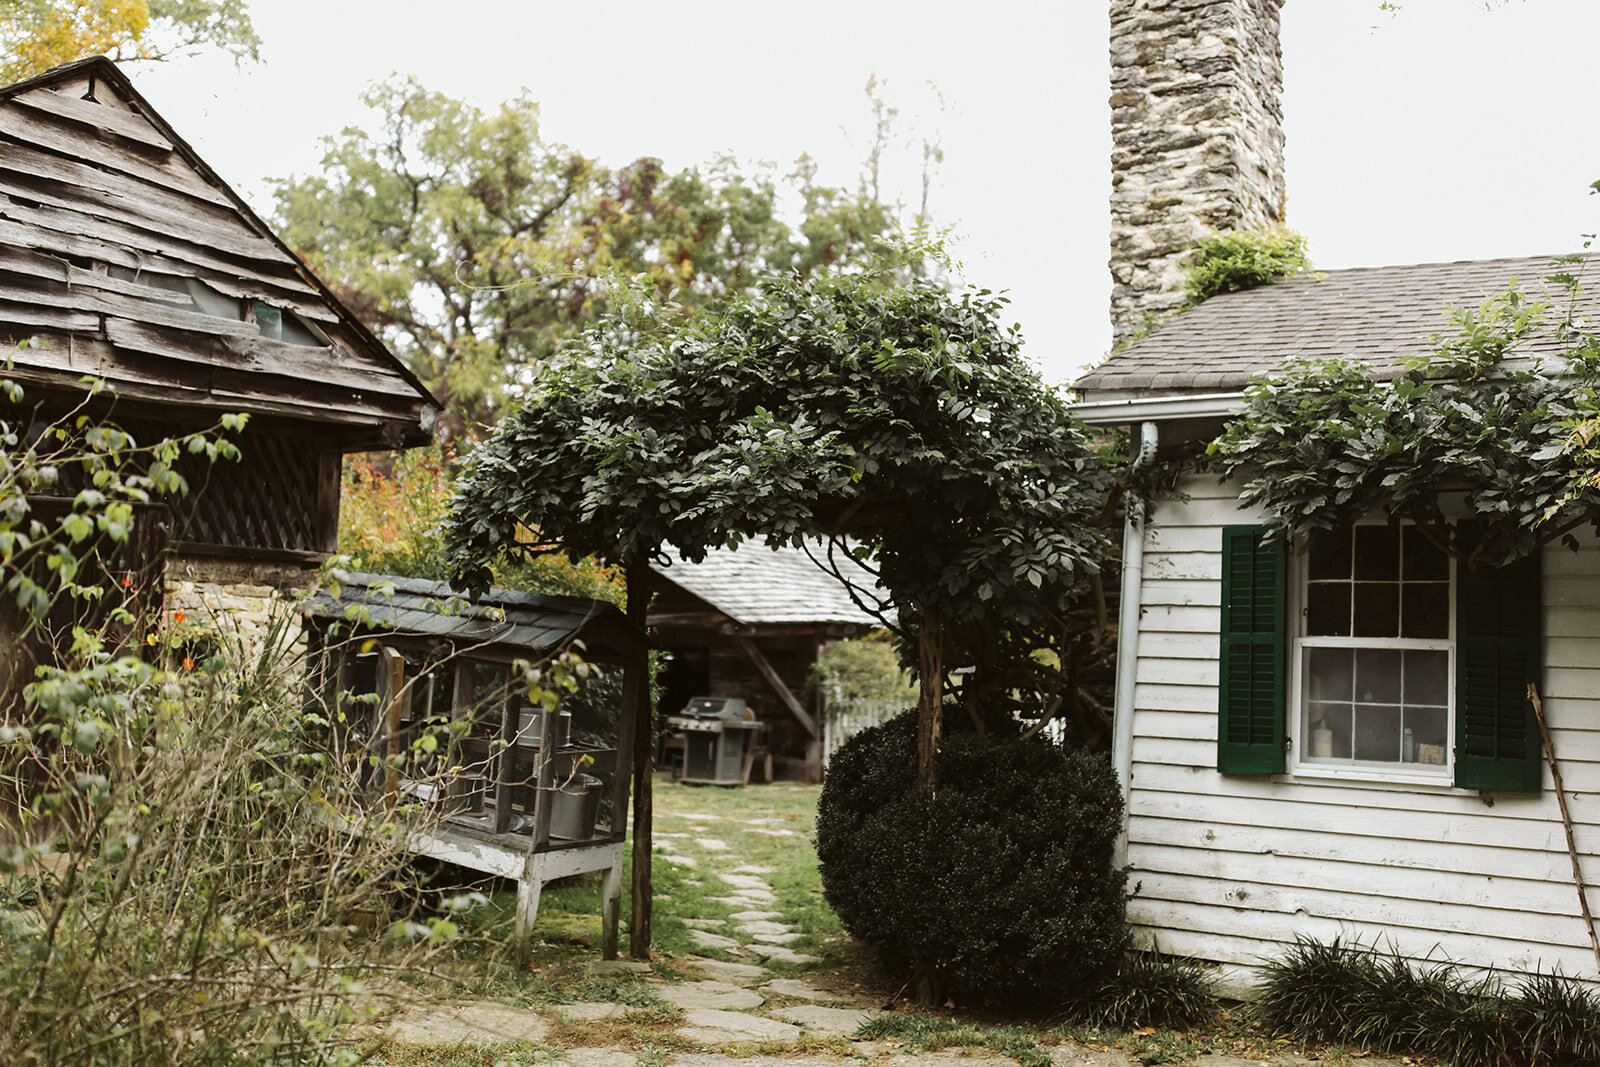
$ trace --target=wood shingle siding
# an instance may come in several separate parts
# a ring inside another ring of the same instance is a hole
[[[1282,953],[1298,936],[1352,938],[1393,947],[1416,959],[1453,960],[1515,972],[1560,969],[1571,975],[1593,974],[1593,959],[1577,903],[1562,828],[1547,769],[1539,795],[1481,794],[1453,787],[1289,774],[1237,776],[1216,771],[1222,529],[1260,521],[1237,507],[1237,488],[1200,475],[1179,485],[1188,501],[1166,500],[1155,505],[1146,535],[1146,575],[1138,640],[1129,828],[1130,918],[1141,935],[1167,951],[1221,961],[1247,981],[1249,968]],[[1542,692],[1588,876],[1600,876],[1600,610],[1600,544],[1589,538],[1578,553],[1555,547],[1543,552]]]
[[[18,351],[11,374],[25,384],[61,384],[63,372],[96,374],[125,397],[223,411],[244,411],[306,420],[337,451],[426,442],[435,404],[424,388],[155,113],[113,64],[96,58],[0,90],[0,343],[39,338],[48,346]],[[258,304],[286,321],[281,330],[254,321]]]

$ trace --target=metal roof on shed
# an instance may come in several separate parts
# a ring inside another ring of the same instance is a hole
[[[476,643],[500,644],[539,650],[554,648],[597,620],[626,623],[624,615],[612,604],[578,597],[532,594],[494,588],[475,601],[453,590],[447,583],[360,572],[334,571],[332,575],[338,585],[337,596],[324,589],[307,599],[301,609],[308,617],[335,620],[357,619],[371,628]]]
[[[1253,376],[1276,368],[1289,358],[1352,358],[1371,365],[1379,375],[1398,371],[1406,359],[1432,352],[1431,335],[1448,332],[1447,306],[1475,308],[1504,291],[1513,279],[1529,297],[1552,305],[1551,325],[1567,303],[1567,293],[1545,279],[1559,270],[1576,273],[1582,268],[1554,266],[1552,255],[1475,261],[1335,270],[1297,275],[1257,289],[1214,296],[1083,375],[1073,386],[1083,394],[1161,391],[1180,393],[1242,389]],[[1558,351],[1554,330],[1546,328],[1524,347],[1529,356]],[[1579,309],[1592,318],[1600,309],[1600,299],[1585,293]]]
[[[712,550],[701,563],[689,562],[669,552],[670,563],[655,573],[679,586],[737,622],[745,625],[770,624],[842,623],[879,627],[881,621],[858,606],[840,580],[817,565],[805,550],[785,545],[775,547],[759,540],[742,543],[738,548]],[[884,596],[873,575],[837,549],[832,556],[840,569],[863,594],[869,604]],[[810,551],[819,560],[827,561],[827,544],[816,541]]]

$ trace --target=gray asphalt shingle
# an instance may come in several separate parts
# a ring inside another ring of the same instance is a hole
[[[871,626],[881,625],[877,619],[857,606],[840,580],[818,566],[804,550],[787,546],[773,548],[763,541],[751,541],[732,549],[713,550],[699,563],[688,562],[673,554],[659,573],[741,624],[815,623],[850,623]],[[882,595],[873,576],[837,550],[833,559],[852,584],[865,591],[863,597],[869,604]],[[812,544],[812,554],[826,562],[828,552],[824,543]]]
[[[1250,291],[1215,296],[1083,375],[1073,386],[1089,400],[1094,393],[1143,391],[1202,392],[1237,390],[1256,374],[1274,369],[1289,358],[1352,358],[1370,364],[1378,374],[1395,371],[1408,358],[1431,352],[1430,336],[1448,331],[1447,306],[1476,307],[1504,290],[1514,278],[1527,296],[1552,305],[1551,321],[1566,305],[1566,293],[1544,280],[1555,271],[1552,255],[1462,262],[1347,269],[1301,275]],[[1554,334],[1547,329],[1528,343],[1527,354],[1538,355],[1556,351]],[[1600,298],[1585,293],[1579,309],[1592,319],[1600,312]]]

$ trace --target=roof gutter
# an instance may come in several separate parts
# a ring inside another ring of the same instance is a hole
[[[1130,492],[1127,501],[1123,546],[1114,701],[1112,757],[1123,799],[1121,824],[1114,848],[1114,867],[1126,867],[1131,787],[1134,701],[1142,591],[1146,506],[1144,498]],[[1130,473],[1147,465],[1154,459],[1159,443],[1159,429],[1155,421],[1145,421],[1141,426],[1139,448],[1130,465]]]
[[[1071,412],[1079,418],[1093,425],[1124,425],[1137,422],[1232,416],[1244,410],[1245,400],[1242,392],[1161,396],[1144,396],[1111,400],[1083,401],[1070,405]]]

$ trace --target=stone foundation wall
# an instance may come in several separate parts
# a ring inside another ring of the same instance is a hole
[[[304,632],[295,604],[298,596],[314,587],[318,577],[317,567],[278,563],[254,563],[198,557],[177,557],[168,562],[165,581],[165,621],[171,623],[181,615],[183,625],[215,632],[227,640],[237,639],[252,657],[262,654],[280,618],[289,620],[279,633],[281,649],[297,650],[303,646]]]
[[[1110,267],[1113,285],[1111,312],[1114,334],[1119,340],[1182,303],[1186,261],[1200,240],[1214,231],[1270,229],[1282,223],[1284,204],[1281,55],[1278,20],[1283,0],[1111,0],[1112,216]]]

